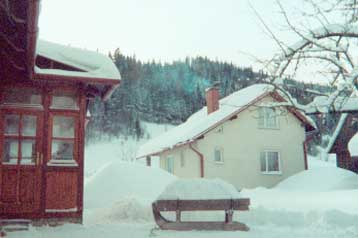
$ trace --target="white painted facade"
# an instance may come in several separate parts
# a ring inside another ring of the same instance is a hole
[[[230,120],[224,122],[214,129],[206,133],[203,138],[196,141],[193,145],[204,157],[204,178],[221,178],[232,184],[238,189],[245,188],[251,188],[260,186],[267,187],[271,187],[286,178],[298,172],[304,170],[304,152],[303,145],[305,138],[305,129],[303,124],[291,113],[283,109],[278,113],[278,129],[272,129],[262,128],[259,124],[259,114],[257,104],[239,113],[236,119]],[[172,173],[179,177],[188,178],[200,177],[200,161],[198,155],[188,147],[188,144],[174,149],[160,153],[160,167],[164,169],[168,170],[168,158],[173,158]],[[271,151],[278,152],[279,156],[280,171],[269,174],[261,172],[260,154],[265,151]],[[214,157],[216,148],[221,150],[223,162],[221,163],[215,162]],[[272,101],[272,97],[268,96],[259,103]]]

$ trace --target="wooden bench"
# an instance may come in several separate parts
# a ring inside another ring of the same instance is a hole
[[[153,214],[156,222],[159,227],[164,230],[176,230],[180,231],[191,230],[224,230],[233,231],[235,230],[248,231],[249,227],[242,223],[233,220],[233,213],[235,210],[240,211],[244,211],[249,210],[250,199],[246,198],[239,199],[228,199],[206,200],[158,200],[152,203]],[[185,222],[181,221],[181,212],[186,211],[217,211],[221,210],[225,211],[225,219],[223,222],[205,221]],[[160,212],[176,212],[176,220],[172,221],[168,220],[162,216]]]

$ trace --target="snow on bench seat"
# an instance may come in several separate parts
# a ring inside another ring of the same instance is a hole
[[[234,186],[220,179],[206,179],[198,178],[196,179],[178,179],[168,185],[158,198],[157,200],[204,200],[227,199],[237,199],[241,197],[239,193]]]

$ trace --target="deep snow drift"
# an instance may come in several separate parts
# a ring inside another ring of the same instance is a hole
[[[321,167],[301,172],[288,178],[277,185],[276,188],[284,190],[303,191],[308,191],[319,192],[326,191],[345,190],[358,189],[358,177],[356,173],[339,168],[328,166],[324,167]]]
[[[162,192],[166,185],[174,180],[174,176],[158,168],[152,168],[139,164],[119,162],[109,164],[92,177],[86,182],[85,191],[85,198],[84,202],[85,208],[91,209],[105,207],[128,198],[136,199],[143,204],[149,204],[156,199],[159,193]]]

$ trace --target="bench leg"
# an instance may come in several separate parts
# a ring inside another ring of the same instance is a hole
[[[233,210],[225,210],[225,223],[232,223],[233,219]]]

